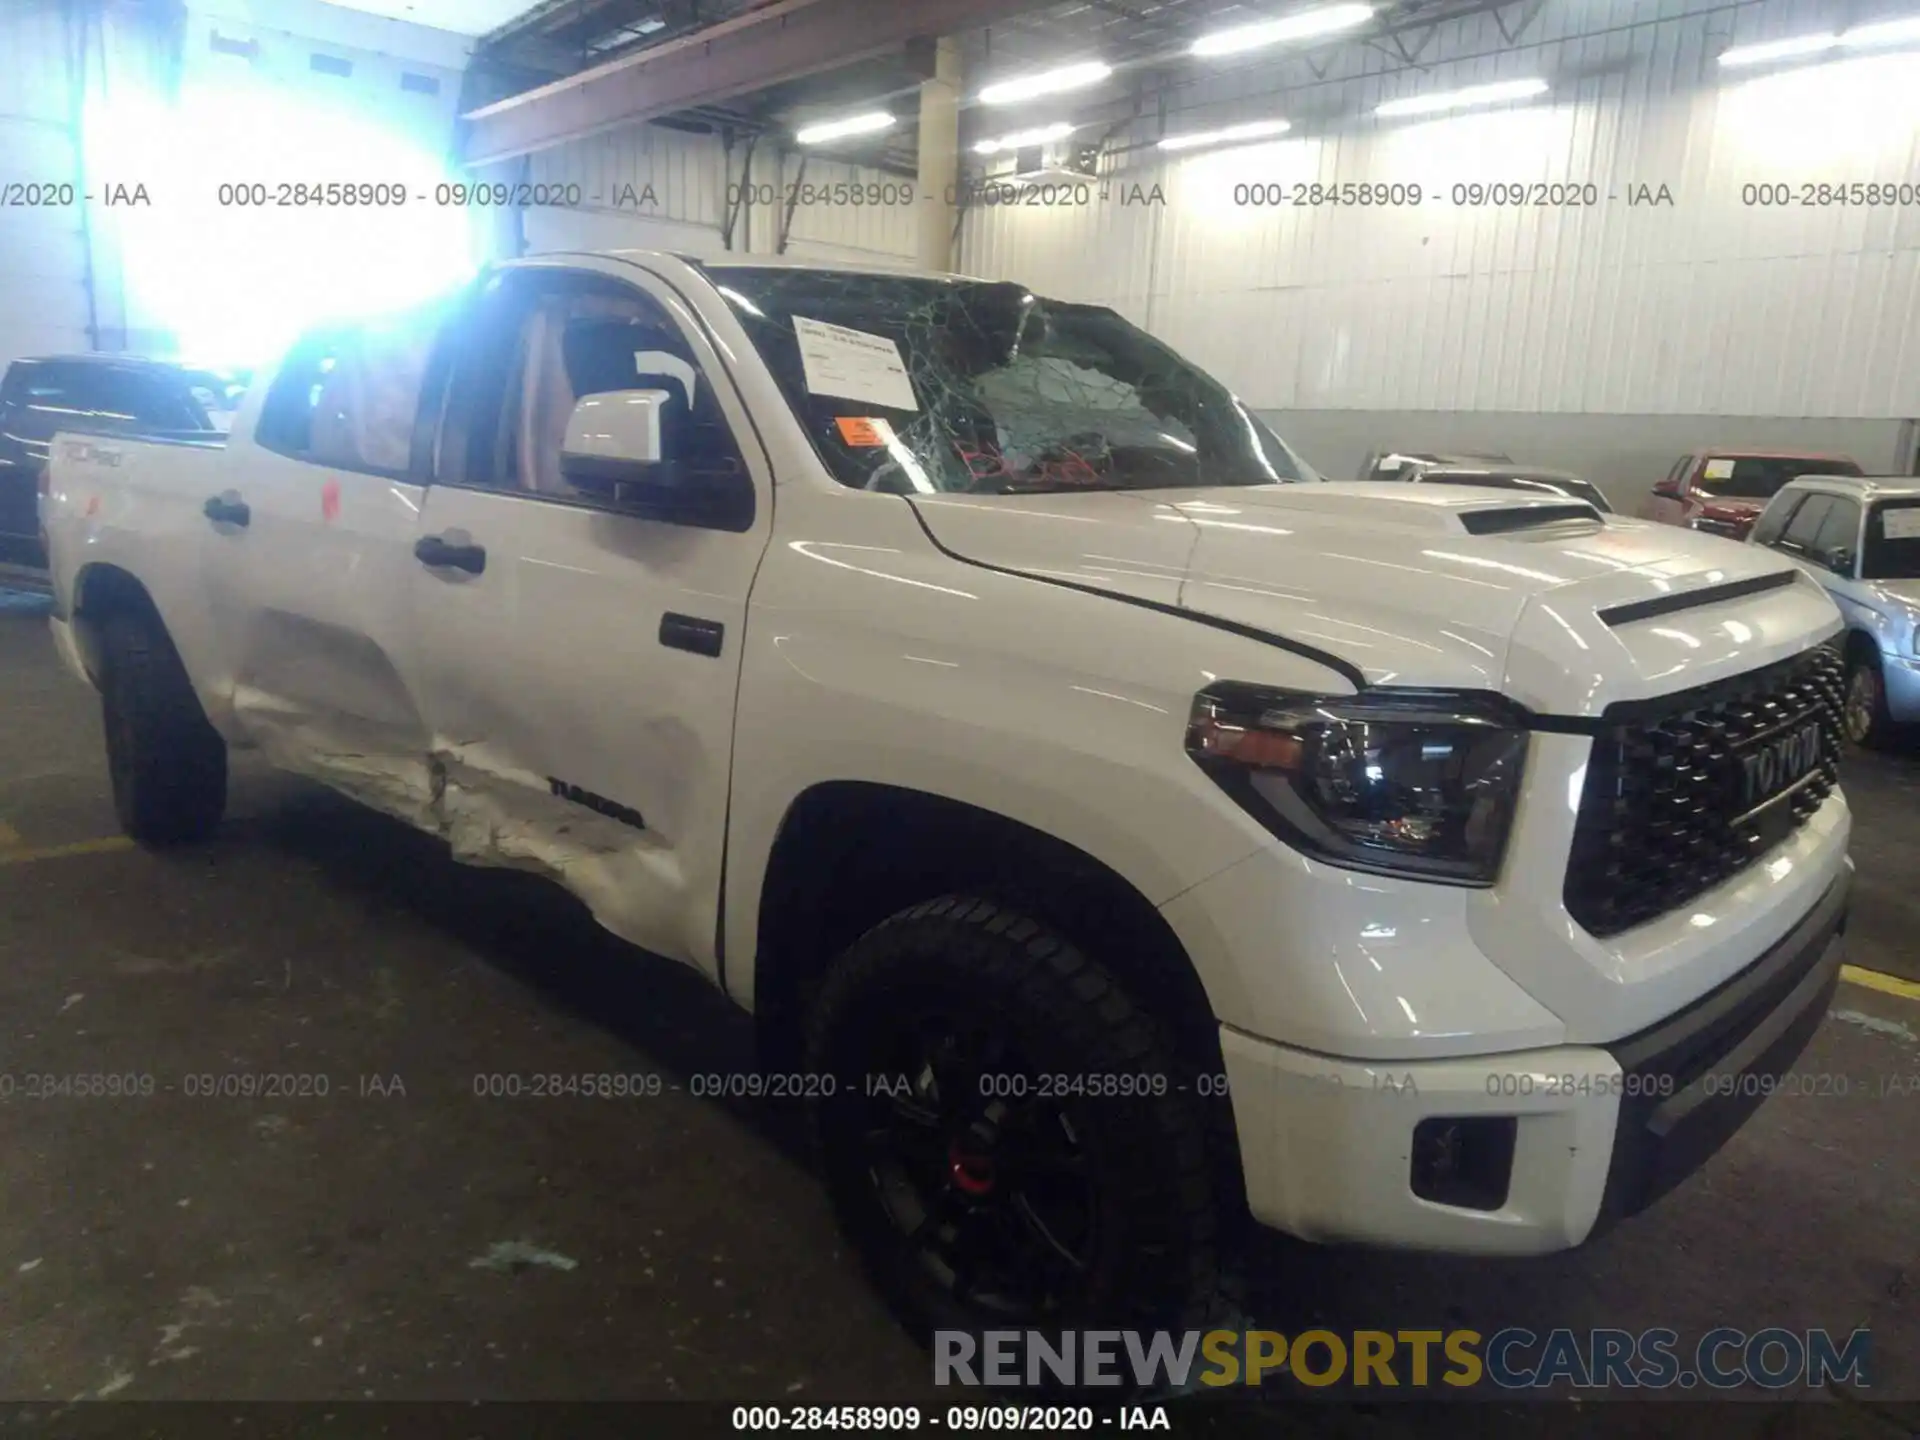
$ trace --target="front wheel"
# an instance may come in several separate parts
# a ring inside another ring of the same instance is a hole
[[[952,895],[902,911],[858,940],[832,968],[810,1018],[807,1064],[832,1090],[816,1104],[827,1181],[840,1223],[905,1325],[925,1344],[934,1331],[997,1327],[1177,1329],[1194,1322],[1215,1293],[1217,1216],[1205,1151],[1204,1120],[1166,1040],[1110,973],[1050,927],[989,900]]]
[[[1891,741],[1895,724],[1888,708],[1885,685],[1878,654],[1861,651],[1855,654],[1849,662],[1844,720],[1847,737],[1857,744],[1871,748],[1882,748]]]

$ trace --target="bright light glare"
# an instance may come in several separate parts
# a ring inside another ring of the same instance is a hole
[[[1729,49],[1718,56],[1718,63],[1724,67],[1739,67],[1822,52],[1837,45],[1840,39],[1832,33],[1821,33]]]
[[[991,85],[981,91],[979,101],[991,105],[1016,103],[1039,97],[1082,88],[1098,83],[1112,75],[1111,67],[1096,61],[1073,65]]]
[[[1855,48],[1861,48],[1904,44],[1920,41],[1920,16],[1903,19],[1876,23],[1851,29],[1843,33],[1839,38],[1840,45]]]
[[[463,207],[435,204],[435,186],[450,178],[438,158],[410,135],[334,104],[287,94],[250,78],[188,87],[176,102],[153,92],[126,92],[89,103],[83,116],[90,188],[142,182],[154,200],[149,208],[98,207],[95,222],[116,232],[132,325],[173,332],[180,352],[220,365],[253,366],[273,358],[309,325],[402,310],[444,293],[471,276],[485,251]],[[281,182],[385,185],[387,199],[404,192],[403,203],[275,205]],[[221,185],[238,186],[238,203],[221,204]]]
[[[1373,17],[1373,8],[1364,4],[1341,4],[1307,11],[1270,21],[1252,23],[1202,36],[1192,44],[1191,53],[1200,56],[1218,56],[1244,52],[1278,43],[1318,37],[1364,24]]]
[[[1865,54],[1765,73],[1723,89],[1716,113],[1714,144],[1740,159],[1741,173],[1764,179],[1789,178],[1816,171],[1850,179],[1903,176],[1913,136],[1920,131],[1920,54],[1896,51]]]
[[[1375,115],[1383,117],[1428,114],[1454,109],[1491,104],[1536,96],[1549,90],[1548,82],[1538,78],[1488,84],[1429,95],[1409,97],[1385,102],[1375,108]]]
[[[1282,134],[1290,129],[1290,122],[1283,120],[1269,120],[1241,124],[1213,131],[1166,137],[1157,142],[1160,149],[1174,151],[1219,144],[1231,144],[1266,138]]]
[[[835,121],[826,122],[799,130],[795,134],[795,140],[802,145],[815,145],[846,137],[877,132],[891,128],[895,122],[895,117],[884,110],[859,114]]]
[[[973,148],[978,154],[993,154],[1010,150],[1016,150],[1065,138],[1077,128],[1066,122],[1056,122],[1046,126],[979,141]]]

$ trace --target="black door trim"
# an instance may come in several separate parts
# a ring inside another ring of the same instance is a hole
[[[719,622],[667,611],[662,617],[658,633],[659,641],[663,646],[714,658],[721,656],[724,639],[724,625]]]

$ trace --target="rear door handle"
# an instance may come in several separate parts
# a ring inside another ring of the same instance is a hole
[[[445,536],[427,536],[417,540],[414,550],[417,560],[431,567],[445,567],[458,569],[477,575],[485,572],[486,550],[479,545],[449,541]]]
[[[229,491],[221,495],[209,498],[203,505],[203,513],[209,521],[219,524],[227,524],[244,528],[250,524],[250,507],[238,497],[237,492]]]

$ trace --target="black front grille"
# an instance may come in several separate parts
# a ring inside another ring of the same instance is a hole
[[[1595,936],[1610,936],[1660,916],[1729,878],[1804,823],[1838,785],[1844,665],[1837,652],[1822,646],[1798,657],[1733,679],[1649,701],[1609,706],[1590,758],[1563,893],[1568,913]],[[1796,736],[1808,721],[1819,723],[1818,757],[1804,781],[1775,804],[1755,807],[1745,757],[1777,738]]]

